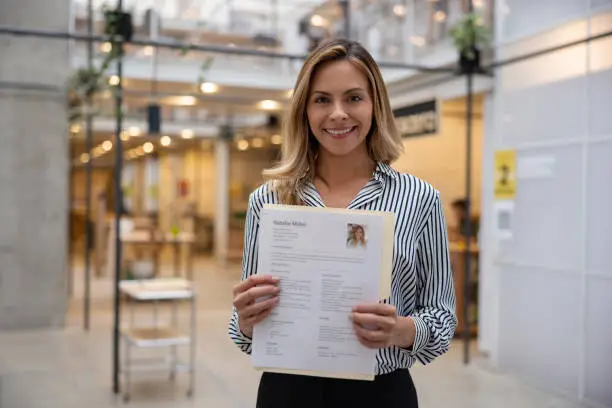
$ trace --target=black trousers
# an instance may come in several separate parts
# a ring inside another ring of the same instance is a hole
[[[365,381],[334,379],[284,374],[264,373],[261,378],[259,386],[256,408],[336,408],[340,407],[361,408],[418,408],[418,401],[415,387],[408,370],[398,370],[389,374],[376,376],[374,381]]]

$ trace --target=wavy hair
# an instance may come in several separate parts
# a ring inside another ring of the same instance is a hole
[[[372,126],[366,139],[368,154],[374,160],[389,164],[398,158],[403,152],[403,145],[396,126],[390,104],[387,90],[379,68],[369,52],[358,42],[341,39],[334,39],[323,43],[309,55],[298,74],[289,110],[283,117],[283,141],[280,160],[274,167],[264,170],[263,176],[269,182],[283,204],[299,204],[296,193],[301,184],[313,180],[319,148],[319,144],[310,129],[307,116],[307,106],[312,80],[321,65],[334,61],[346,60],[350,62],[364,73],[369,83],[369,90],[373,103],[373,117]]]

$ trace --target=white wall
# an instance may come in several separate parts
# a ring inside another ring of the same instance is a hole
[[[544,158],[553,162],[549,174],[518,174],[514,216],[512,222],[513,238],[498,245],[492,224],[495,220],[492,185],[483,187],[483,242],[488,243],[482,251],[481,275],[484,283],[481,287],[481,346],[492,354],[494,363],[522,378],[576,398],[612,407],[612,214],[612,203],[612,38],[606,38],[587,45],[581,45],[497,69],[495,91],[485,126],[493,129],[493,138],[485,143],[484,179],[492,182],[494,150],[516,149],[518,168],[529,158]],[[591,18],[585,18],[589,11],[589,0],[508,0],[498,3],[498,60],[599,34],[612,29],[612,9],[605,14],[601,6],[612,6],[612,2],[599,0]],[[551,31],[537,33],[537,29],[554,27]]]

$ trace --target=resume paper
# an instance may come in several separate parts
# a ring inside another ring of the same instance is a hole
[[[261,274],[269,274],[280,278],[280,291],[279,303],[268,318],[254,327],[252,350],[252,366],[264,371],[280,372],[330,377],[370,380],[374,378],[377,351],[362,346],[356,338],[350,317],[353,307],[360,303],[376,303],[390,295],[390,289],[394,218],[394,213],[329,209],[300,206],[266,205],[261,213],[257,272]]]

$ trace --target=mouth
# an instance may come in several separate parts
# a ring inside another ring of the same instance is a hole
[[[353,133],[357,128],[357,126],[351,126],[353,127],[337,128],[328,128],[324,129],[325,132],[334,138],[341,139],[347,137]]]

